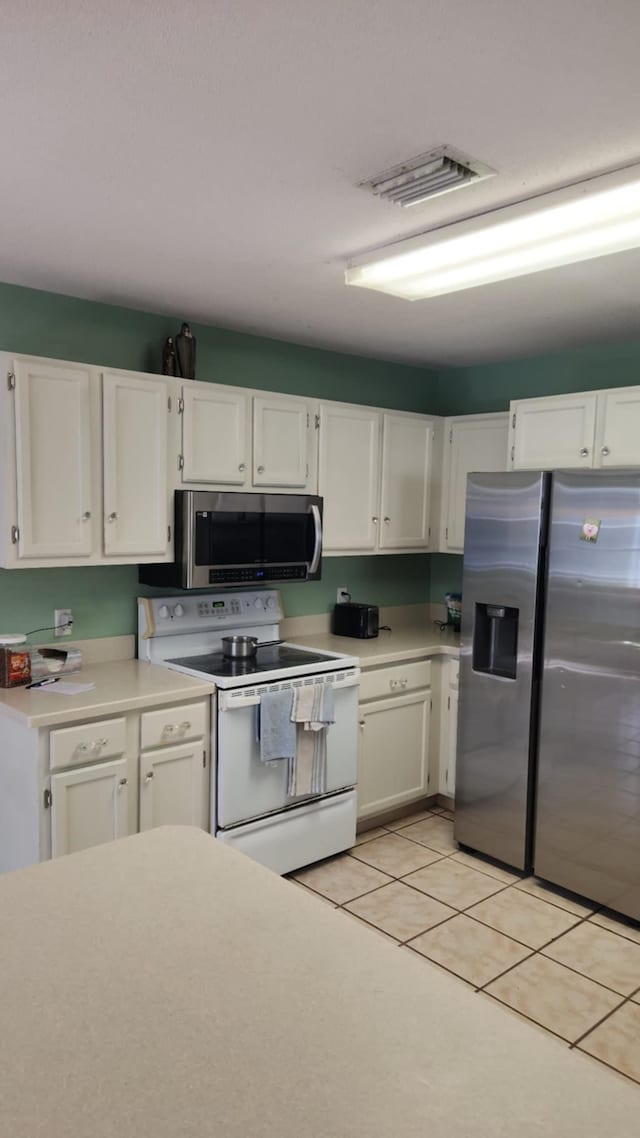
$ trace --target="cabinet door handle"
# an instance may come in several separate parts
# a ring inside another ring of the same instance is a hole
[[[84,511],[82,515],[82,520],[85,521],[89,520],[91,517],[91,511]]]
[[[601,449],[601,454],[604,456],[608,456],[610,453],[610,449],[608,446],[604,445]]]
[[[266,471],[265,470],[264,466],[261,465],[257,467],[257,473],[261,475],[262,474]]]
[[[365,720],[360,720],[359,723],[360,728],[364,728],[365,726]]]
[[[121,780],[120,778],[118,785],[118,789],[120,789],[128,784],[128,779],[126,778],[122,778]]]
[[[587,447],[582,447],[579,452],[580,457],[587,457],[589,453],[589,451]]]
[[[110,512],[108,516],[108,521],[113,521],[117,520],[117,512]]]
[[[383,519],[383,520],[385,524],[389,524],[390,522],[390,518],[389,516],[385,516]]]
[[[372,519],[371,518],[373,524],[378,524],[379,520],[378,516],[373,516]]]
[[[243,462],[239,464],[238,468],[239,472],[244,472],[246,468],[246,464]]]
[[[154,776],[154,772],[150,771],[146,774],[145,779],[145,783],[149,783],[153,780]]]

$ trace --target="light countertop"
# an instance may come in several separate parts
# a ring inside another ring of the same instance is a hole
[[[69,696],[54,694],[55,687],[49,692],[45,689],[28,690],[24,688],[0,689],[0,714],[7,714],[26,726],[39,728],[64,723],[70,723],[116,713],[180,702],[210,695],[215,689],[212,683],[134,659],[128,659],[93,665],[78,672],[60,677],[71,683],[95,683],[95,689],[81,694]]]
[[[413,659],[422,659],[436,655],[459,657],[459,633],[450,631],[440,632],[436,626],[429,624],[392,627],[392,632],[380,631],[378,638],[368,639],[334,636],[329,633],[317,633],[312,635],[298,634],[295,638],[295,642],[320,651],[340,652],[357,656],[363,669]]]
[[[0,1091],[2,1134],[16,1138],[213,1138],[327,1138],[540,1138],[541,1134],[566,1138],[636,1138],[640,1091],[628,1081],[531,1026],[405,948],[397,947],[206,834],[194,829],[167,827],[0,877],[0,908],[8,934],[0,938]]]

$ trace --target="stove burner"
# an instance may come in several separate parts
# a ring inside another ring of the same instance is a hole
[[[291,647],[286,644],[262,649],[254,659],[231,659],[218,652],[169,660],[166,663],[188,668],[206,675],[224,677],[243,676],[255,673],[272,672],[281,669],[326,661],[334,662],[334,658],[325,654]]]

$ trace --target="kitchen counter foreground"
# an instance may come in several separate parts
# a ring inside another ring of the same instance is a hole
[[[0,903],[6,934],[0,944],[0,997],[4,1029],[0,1035],[0,1130],[13,1138],[177,1138],[253,1138],[426,1138],[508,1138],[636,1136],[640,1096],[636,1087],[520,1021],[407,950],[400,950],[205,834],[190,829],[161,829],[2,877]]]
[[[74,722],[137,709],[170,704],[209,695],[216,689],[212,683],[134,659],[128,659],[93,665],[76,673],[61,676],[61,680],[80,683],[95,683],[94,690],[70,696],[56,694],[42,689],[27,690],[23,687],[0,690],[0,714],[6,714],[17,720],[24,726],[41,727]]]

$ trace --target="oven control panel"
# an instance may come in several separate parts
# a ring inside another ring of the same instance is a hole
[[[209,629],[223,629],[276,624],[284,617],[278,590],[257,590],[237,593],[184,595],[164,597],[140,598],[139,605],[147,629],[143,635],[152,636],[192,632]]]

